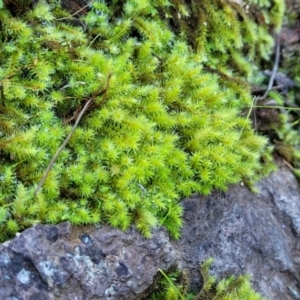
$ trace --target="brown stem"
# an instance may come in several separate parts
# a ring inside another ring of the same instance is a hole
[[[87,7],[93,3],[91,2],[89,2],[89,3],[81,8],[77,11],[71,15],[70,16],[56,19],[54,20],[63,20],[68,19],[74,16],[82,11]]]
[[[280,57],[280,39],[278,35],[276,37],[276,42],[275,59],[271,75],[267,89],[264,94],[263,96],[260,96],[255,99],[260,101],[265,99],[268,95],[268,94],[271,90],[273,86],[275,78],[278,68]]]
[[[104,90],[100,93],[98,90],[94,95],[94,97],[90,98],[85,104],[83,108],[77,118],[76,121],[67,137],[64,141],[51,160],[44,174],[35,191],[34,192],[34,196],[35,198],[37,194],[41,188],[45,181],[54,163],[67,144],[74,132],[82,117],[87,110],[91,105],[96,96],[104,95],[106,92],[109,86],[109,81],[112,75],[112,73],[110,73],[108,77],[106,86]],[[100,105],[104,103],[105,99],[105,96],[104,99],[101,101]]]
[[[103,99],[99,105],[100,107],[105,101],[105,94],[109,86],[109,82],[112,76],[112,73],[109,73],[105,88],[101,91],[99,89],[93,93],[92,98],[94,99],[99,96],[104,95]],[[76,119],[79,113],[82,109],[82,107],[80,107],[76,109],[72,116],[64,121],[64,125],[68,124],[69,123],[75,119]],[[89,108],[90,109],[92,108],[92,104]]]
[[[92,102],[93,98],[90,98],[86,103],[84,107],[80,113],[71,131],[61,146],[57,151],[50,162],[45,172],[34,193],[34,196],[35,198],[37,194],[41,188],[45,181],[54,163],[58,157],[59,155],[65,147],[70,139],[76,128],[84,113],[87,109],[91,102]]]

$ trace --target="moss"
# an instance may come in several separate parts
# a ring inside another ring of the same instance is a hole
[[[146,237],[150,236],[153,226],[165,226],[176,239],[180,235],[182,208],[178,200],[194,192],[208,194],[214,189],[226,189],[228,184],[238,182],[244,177],[254,179],[261,175],[262,169],[260,158],[267,143],[266,139],[255,134],[248,119],[241,115],[241,109],[252,102],[247,84],[237,74],[251,75],[251,66],[259,56],[268,56],[273,42],[265,26],[258,26],[244,10],[229,1],[191,1],[190,6],[177,1],[132,1],[94,1],[79,20],[74,18],[56,2],[40,2],[33,6],[25,1],[5,2],[7,6],[0,10],[1,67],[0,72],[0,150],[1,157],[0,230],[4,239],[37,222],[54,223],[69,220],[74,224],[83,224],[104,222],[123,229],[134,223]],[[89,102],[88,108],[63,151],[59,154],[39,193],[36,189],[50,161],[71,131],[83,108]],[[268,22],[275,26],[273,17]]]
[[[209,268],[213,262],[213,258],[209,258],[201,265],[200,271],[203,281],[201,291],[196,295],[189,292],[189,276],[187,272],[174,272],[166,274],[161,270],[162,276],[156,290],[144,299],[153,300],[224,300],[263,300],[264,298],[252,288],[249,275],[241,275],[237,277],[233,276],[228,277],[221,280],[217,281],[215,277],[209,274]]]

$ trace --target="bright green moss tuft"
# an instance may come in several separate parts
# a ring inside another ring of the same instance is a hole
[[[223,279],[217,282],[216,278],[208,273],[213,260],[212,258],[208,258],[201,266],[200,271],[203,280],[201,291],[196,295],[189,292],[189,283],[190,281],[188,272],[184,270],[181,274],[179,272],[175,272],[167,274],[161,270],[162,279],[158,283],[156,289],[145,299],[154,300],[263,300],[265,299],[252,288],[249,275],[241,275],[237,277],[231,276]]]
[[[259,27],[230,2],[206,1],[187,7],[167,1],[114,1],[112,5],[101,1],[93,2],[91,9],[82,19],[87,28],[71,17],[59,21],[68,14],[58,6],[39,2],[31,11],[19,5],[16,18],[5,8],[0,10],[1,42],[0,66],[0,138],[1,160],[0,230],[8,235],[37,222],[57,223],[68,219],[75,224],[104,222],[123,229],[134,223],[145,236],[150,236],[152,227],[162,225],[168,228],[173,237],[179,238],[182,210],[178,200],[195,192],[208,195],[213,189],[226,189],[228,184],[237,182],[244,177],[255,178],[261,169],[259,160],[266,143],[265,139],[254,134],[249,121],[240,116],[240,109],[251,100],[248,89],[242,80],[234,78],[234,74],[240,70],[245,74],[251,72],[250,63],[242,55],[252,52],[252,59],[263,54],[255,51],[255,46],[263,41],[256,33]],[[35,199],[33,194],[51,159],[66,138],[83,107],[92,98],[92,103],[63,151],[59,155]],[[9,228],[5,224],[8,217],[10,221]],[[264,50],[266,55],[270,49],[266,46]],[[264,39],[270,38],[265,32]]]

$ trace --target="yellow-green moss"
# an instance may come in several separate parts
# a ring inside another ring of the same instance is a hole
[[[36,222],[55,223],[69,219],[74,224],[81,224],[105,222],[125,230],[133,222],[145,236],[150,236],[152,226],[165,226],[176,239],[180,233],[182,209],[178,200],[195,192],[208,195],[213,189],[225,189],[229,183],[236,183],[243,177],[256,178],[261,169],[260,158],[266,144],[266,138],[255,135],[248,120],[240,115],[241,108],[250,104],[251,98],[247,85],[237,74],[249,75],[254,58],[269,54],[272,41],[265,28],[257,26],[243,9],[228,1],[192,1],[190,6],[184,6],[179,1],[94,1],[80,22],[61,9],[60,4],[39,2],[31,10],[24,2],[15,1],[16,7],[0,9],[0,111],[0,153],[1,157],[0,230],[3,239]],[[40,192],[34,198],[34,192],[52,157],[68,135],[80,111],[90,98],[92,104],[52,168]]]
[[[209,268],[213,262],[213,258],[208,258],[201,266],[200,271],[203,281],[201,291],[197,294],[189,293],[189,276],[188,272],[173,272],[167,274],[161,270],[162,277],[160,281],[158,282],[157,287],[146,299],[153,300],[264,300],[264,298],[252,288],[249,275],[231,276],[218,281],[217,281],[215,277],[209,274]]]

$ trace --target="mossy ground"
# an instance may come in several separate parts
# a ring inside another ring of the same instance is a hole
[[[125,229],[133,223],[148,238],[154,226],[165,226],[176,239],[180,235],[182,209],[179,200],[193,192],[208,194],[214,189],[226,189],[228,184],[238,182],[244,178],[254,180],[263,174],[261,158],[267,144],[267,139],[254,133],[248,118],[242,115],[242,109],[251,105],[251,94],[246,79],[252,77],[255,63],[272,52],[273,39],[267,30],[279,30],[284,4],[276,0],[271,7],[269,2],[251,1],[251,9],[260,9],[265,19],[265,24],[258,24],[250,12],[230,1],[193,1],[188,5],[175,1],[94,1],[79,20],[55,1],[32,3],[24,1],[6,1],[0,12],[0,63],[0,148],[1,159],[0,228],[2,241],[36,222],[53,223],[69,220],[74,224],[87,224],[103,222]],[[74,132],[52,167],[41,189],[37,191],[37,185],[41,180],[50,161],[73,128]],[[76,129],[74,124],[87,103],[91,104]]]

